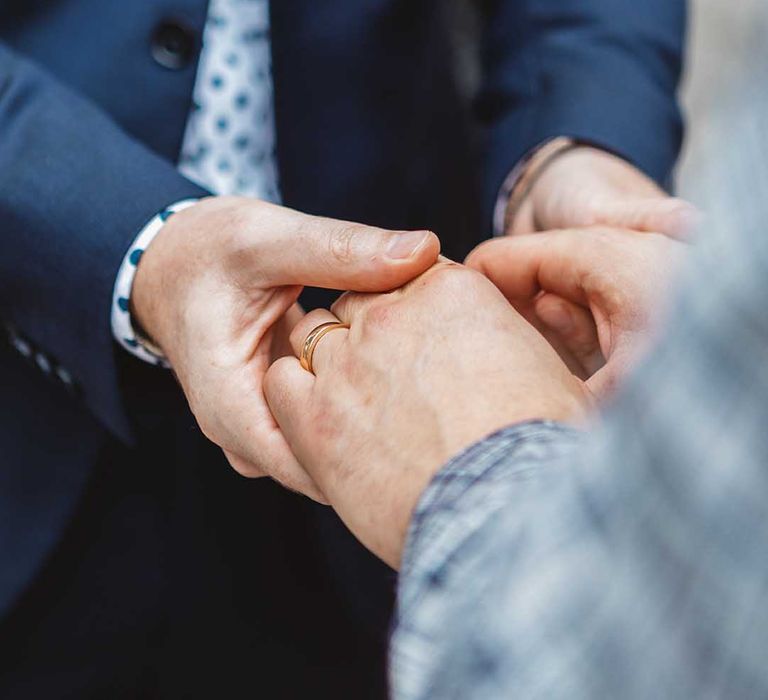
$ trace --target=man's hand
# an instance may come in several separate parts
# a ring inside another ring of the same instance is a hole
[[[647,347],[660,320],[686,246],[659,234],[641,234],[617,229],[591,228],[491,240],[476,248],[467,259],[467,265],[485,274],[523,315],[543,332],[577,376],[588,379],[587,386],[600,398],[610,395]]]
[[[674,238],[685,238],[695,227],[698,217],[696,208],[682,200],[670,197],[651,180],[632,165],[618,157],[596,148],[580,146],[555,158],[539,176],[527,197],[520,206],[508,234],[515,235],[551,230],[595,226],[609,226],[641,232],[661,233]]]
[[[303,369],[296,357],[283,357],[271,367],[265,378],[266,397],[279,425],[298,458],[348,526],[365,545],[394,567],[398,565],[408,523],[418,498],[436,471],[458,452],[496,430],[513,423],[533,419],[582,422],[589,407],[588,391],[568,370],[545,340],[511,307],[501,293],[484,277],[459,265],[440,263],[405,287],[386,295],[347,294],[330,311],[320,310],[308,314],[290,334],[294,351],[298,356],[309,332],[321,323],[340,320],[351,325],[325,334],[316,347],[313,360],[315,375]]]
[[[294,211],[247,198],[219,197],[207,199],[173,216],[142,257],[133,286],[134,317],[166,354],[204,434],[223,449],[232,466],[245,477],[270,476],[288,487],[324,502],[323,494],[299,465],[276,426],[263,396],[262,377],[273,360],[288,350],[287,338],[291,328],[303,315],[295,304],[303,285],[364,291],[385,291],[401,286],[432,265],[439,254],[439,240],[430,232],[392,232],[357,224],[303,215]]]

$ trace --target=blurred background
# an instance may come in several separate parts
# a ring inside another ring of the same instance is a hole
[[[727,146],[733,137],[734,124],[728,122],[735,105],[756,89],[762,92],[765,88],[765,76],[768,71],[766,44],[768,40],[768,0],[691,0],[691,16],[687,68],[683,91],[683,99],[687,114],[687,135],[683,159],[678,171],[677,183],[679,193],[704,209],[718,194],[718,164],[712,154]]]

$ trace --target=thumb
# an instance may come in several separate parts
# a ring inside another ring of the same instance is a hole
[[[553,340],[557,341],[556,349],[571,371],[585,379],[592,376],[605,365],[605,360],[602,352],[599,335],[593,316],[587,309],[555,295],[544,292],[538,296],[534,303],[535,312],[539,322],[543,325],[545,337],[554,345]]]
[[[599,238],[587,232],[576,234],[558,231],[489,240],[477,247],[466,259],[465,264],[483,274],[513,303],[531,301],[543,290],[585,307],[589,307],[589,299],[584,286],[585,274],[593,270],[604,254]]]
[[[441,244],[434,233],[427,231],[392,231],[356,223],[305,215],[285,208],[270,227],[270,235],[258,246],[263,259],[260,265],[265,283],[271,286],[286,285],[298,285],[364,292],[383,292],[402,286],[436,263]]]
[[[596,214],[594,224],[602,224],[636,231],[660,233],[674,239],[685,240],[695,233],[700,221],[700,214],[697,208],[682,199],[667,197],[662,198],[644,198],[607,201],[595,208]]]

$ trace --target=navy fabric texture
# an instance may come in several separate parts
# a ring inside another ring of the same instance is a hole
[[[143,366],[114,345],[109,324],[110,299],[116,271],[134,236],[151,217],[173,201],[207,194],[176,172],[196,72],[196,59],[207,10],[206,0],[124,2],[120,0],[9,1],[0,6],[0,268],[0,318],[18,347],[37,349],[31,354],[2,350],[0,364],[0,615],[11,609],[60,539],[103,446],[162,440],[164,421],[181,421],[190,436],[194,430],[172,378],[160,370]],[[442,235],[445,253],[459,259],[490,229],[490,210],[501,182],[522,155],[550,135],[572,135],[602,144],[632,160],[662,183],[668,180],[680,143],[680,117],[674,98],[680,64],[684,11],[683,0],[584,0],[499,0],[487,3],[486,81],[477,107],[489,157],[483,166],[466,107],[458,97],[440,1],[388,0],[281,0],[272,3],[271,16],[278,160],[284,204],[304,211],[396,228],[430,228]],[[370,587],[355,576],[358,561],[369,561],[352,544],[338,544],[340,530],[323,515],[319,532],[327,532],[327,558],[337,573],[339,595],[364,617],[376,595],[360,599],[358,590]],[[153,58],[152,37],[168,21],[184,29],[195,43],[189,62],[173,65]],[[156,469],[163,473],[174,453],[158,447]],[[324,297],[308,295],[310,306]]]
[[[674,96],[682,70],[682,48],[686,26],[687,2],[675,0],[650,0],[640,3],[630,0],[528,0],[524,2],[491,1],[484,55],[486,78],[477,108],[488,125],[488,151],[485,175],[485,205],[492,203],[510,169],[510,163],[519,160],[532,146],[562,135],[598,145],[630,161],[663,186],[671,187],[672,169],[682,141],[682,119]]]

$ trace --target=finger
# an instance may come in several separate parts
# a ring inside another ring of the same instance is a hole
[[[323,505],[329,505],[329,501],[312,479],[300,465],[293,454],[286,453],[285,458],[278,460],[274,456],[270,457],[270,471],[265,467],[253,462],[230,451],[224,450],[225,456],[232,468],[247,479],[269,478],[289,490],[303,495]]]
[[[361,294],[363,293],[348,292],[337,299],[331,306],[331,311],[340,321],[351,325],[356,317],[376,298],[380,298],[385,295]],[[401,289],[396,292],[391,293],[396,295]]]
[[[228,394],[226,404],[228,408],[228,427],[230,434],[238,436],[236,444],[228,445],[227,451],[238,458],[232,464],[239,473],[249,478],[265,474],[290,490],[298,492],[320,503],[327,503],[327,499],[309,475],[301,466],[292,451],[265,401],[263,385],[258,388],[259,393],[258,397],[244,393]]]
[[[439,240],[434,233],[427,231],[391,231],[366,225],[307,215],[283,208],[266,208],[264,226],[269,228],[270,236],[259,239],[260,253],[263,258],[262,270],[266,281],[272,285],[302,285],[344,290],[371,291],[385,291],[399,287],[425,270],[435,262],[440,250]]]
[[[302,308],[299,304],[294,304],[276,324],[273,329],[273,341],[271,351],[271,360],[273,361],[281,357],[293,355],[293,350],[289,340],[290,334],[296,326],[303,318],[305,314]]]
[[[235,470],[241,475],[249,479],[254,479],[263,478],[269,476],[262,469],[231,451],[224,449],[223,451],[226,459]]]
[[[623,385],[628,377],[633,375],[638,366],[654,345],[654,335],[643,332],[629,332],[622,335],[611,352],[606,365],[589,379],[588,386],[598,399],[603,400],[611,398]]]
[[[441,274],[447,269],[460,268],[464,266],[440,255],[436,263],[418,277],[398,289],[386,294],[377,294],[354,292],[348,292],[342,295],[331,307],[331,312],[337,316],[344,323],[353,324],[355,318],[369,310],[372,304],[377,304],[383,314],[384,305],[378,303],[387,299],[397,298],[401,295],[411,294],[415,290],[424,287],[434,275]]]
[[[265,473],[271,478],[285,488],[294,492],[299,493],[321,504],[328,505],[329,501],[313,479],[303,468],[285,440],[284,436],[280,433],[275,439],[272,449],[260,454],[258,458],[267,466],[261,466],[260,461],[248,462],[244,457],[244,461],[255,472]]]
[[[486,275],[511,302],[533,300],[542,289],[586,307],[588,302],[582,280],[595,266],[596,262],[603,257],[604,251],[592,235],[586,231],[571,235],[567,232],[555,232],[503,238],[486,242],[474,250],[467,259],[466,265]]]
[[[307,338],[311,332],[321,324],[335,322],[339,322],[339,318],[330,311],[323,309],[318,309],[306,315],[296,326],[290,336],[290,341],[295,357],[300,358]],[[336,329],[325,334],[317,341],[312,358],[313,373],[317,374],[323,371],[328,365],[329,361],[333,354],[343,343],[348,333],[347,329]]]
[[[614,397],[630,373],[634,365],[634,357],[631,353],[625,354],[620,352],[611,357],[605,366],[588,379],[586,383],[587,387],[599,402],[604,404]]]
[[[597,328],[592,314],[586,309],[553,294],[546,293],[539,296],[534,303],[535,313],[542,324],[556,334],[559,341],[582,369],[585,376],[590,377],[605,365],[605,360],[601,351]]]
[[[571,373],[584,381],[589,377],[580,360],[576,358],[562,339],[557,331],[553,330],[543,322],[536,313],[535,308],[536,298],[531,302],[518,302],[513,305],[523,318],[539,332],[558,354]]]
[[[686,240],[694,234],[700,223],[701,217],[697,208],[682,199],[665,197],[661,198],[618,200],[612,200],[601,203],[595,223],[629,229],[635,231],[661,233],[675,239]]]
[[[292,451],[310,472],[315,467],[312,459],[306,455],[305,444],[312,426],[306,424],[311,415],[309,408],[311,404],[311,395],[314,385],[314,379],[311,374],[303,370],[296,358],[286,357],[276,362],[269,368],[264,380],[264,393],[271,411],[287,443]]]
[[[306,313],[300,304],[295,303],[286,313],[283,319],[284,327],[288,335],[304,317]]]

